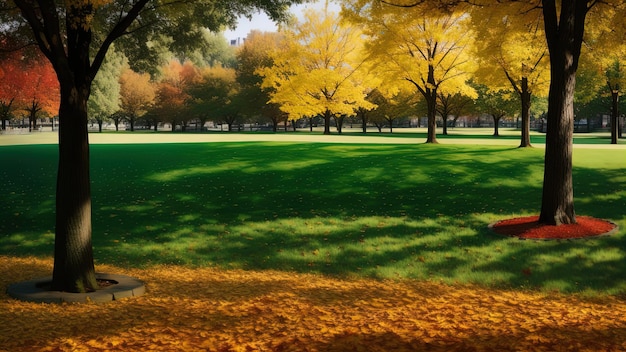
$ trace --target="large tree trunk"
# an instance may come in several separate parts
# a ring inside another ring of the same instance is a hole
[[[530,118],[531,98],[531,94],[528,89],[528,81],[527,77],[522,77],[522,89],[520,95],[521,105],[522,109],[521,114],[522,119],[521,128],[521,141],[519,146],[520,148],[527,147],[531,147],[530,136]]]
[[[543,6],[545,30],[550,56],[551,74],[547,120],[546,145],[544,167],[544,174],[540,222],[553,225],[570,224],[576,222],[574,207],[572,172],[573,133],[574,112],[573,103],[576,74],[584,30],[584,23],[587,11],[587,1],[579,0],[566,1],[560,2],[560,19],[554,0],[543,0]]]
[[[98,287],[95,275],[91,237],[92,233],[91,220],[91,199],[89,165],[89,148],[87,126],[87,110],[88,88],[82,89],[63,87],[59,115],[59,156],[56,197],[56,230],[52,290],[79,292],[95,291]]]

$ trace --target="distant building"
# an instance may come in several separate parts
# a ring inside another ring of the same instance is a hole
[[[244,41],[245,43],[245,38],[238,37],[237,39],[231,39],[230,41],[230,45],[233,46],[238,46],[243,45]]]

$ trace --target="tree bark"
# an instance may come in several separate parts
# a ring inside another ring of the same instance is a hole
[[[59,116],[59,158],[56,195],[56,229],[52,290],[75,292],[84,292],[95,291],[98,287],[96,281],[91,240],[92,231],[91,222],[91,197],[89,167],[89,147],[87,127],[86,92],[79,92],[78,88],[66,89],[62,95]]]
[[[431,143],[435,144],[438,143],[436,135],[436,115],[437,93],[437,88],[429,88],[431,87],[435,87],[434,71],[434,67],[431,65],[429,65],[428,82],[428,86],[426,87],[424,96],[427,102],[428,116],[427,139],[426,143]]]
[[[331,112],[328,110],[326,110],[323,117],[324,117],[324,133],[322,134],[329,135],[330,133],[330,128]]]
[[[573,103],[576,75],[584,31],[585,18],[588,10],[587,1],[579,0],[566,1],[560,2],[560,19],[554,0],[543,0],[544,24],[550,57],[551,69],[551,80],[549,93],[544,171],[541,211],[538,222],[555,225],[576,223],[573,195],[572,166],[574,112]]]
[[[521,114],[522,118],[521,127],[521,141],[519,147],[521,148],[528,147],[532,147],[530,139],[530,118],[531,98],[531,94],[528,88],[528,81],[527,77],[522,77],[522,88],[520,94],[521,105],[522,109]]]
[[[492,115],[494,123],[494,131],[493,136],[495,137],[499,137],[499,122],[501,118],[501,116]]]

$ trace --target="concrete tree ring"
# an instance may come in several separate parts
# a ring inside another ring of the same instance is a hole
[[[124,275],[101,273],[95,273],[98,280],[109,281],[109,285],[94,292],[82,293],[74,293],[48,290],[47,285],[52,281],[52,277],[45,277],[17,283],[8,286],[7,293],[12,298],[22,301],[44,303],[90,303],[88,302],[101,303],[108,302],[130,297],[135,297],[143,295],[146,292],[144,283],[137,279]]]

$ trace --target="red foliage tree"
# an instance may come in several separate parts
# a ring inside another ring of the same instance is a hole
[[[21,60],[21,54],[17,52],[4,53],[0,58],[0,111],[1,129],[6,131],[6,122],[12,118],[12,111],[15,110],[15,102],[18,96],[18,92],[22,91],[22,86],[23,82],[22,75],[22,68],[19,64]]]
[[[55,115],[58,110],[60,98],[59,84],[55,73],[50,63],[39,54],[34,55],[25,53],[21,51],[6,53],[0,60],[0,117],[2,121],[2,130],[6,129],[6,121],[11,119],[17,111],[26,111],[29,119],[29,126],[35,130],[38,112],[42,112],[49,116]]]

